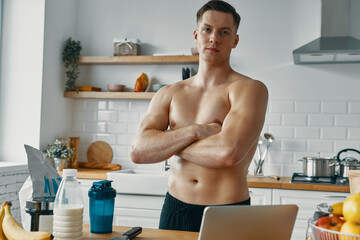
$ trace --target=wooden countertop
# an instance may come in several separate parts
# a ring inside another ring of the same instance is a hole
[[[294,190],[307,190],[320,191],[343,192],[350,192],[349,186],[329,184],[322,184],[300,183],[290,183],[291,177],[282,177],[278,180],[268,177],[260,177],[248,176],[248,187],[267,188],[287,189]],[[96,169],[78,168],[78,179],[86,179],[107,180],[107,173],[113,171],[111,170]]]
[[[141,239],[148,240],[197,240],[199,233],[197,232],[178,231],[143,228],[142,233],[137,236],[134,240],[143,240]],[[84,224],[83,229],[83,235],[81,239],[85,240],[86,239],[100,240],[101,239],[108,239],[120,236],[127,231],[131,229],[131,227],[113,226],[113,232],[106,234],[96,234],[90,233],[90,229],[89,224]]]
[[[290,189],[288,190],[305,190],[320,191],[343,192],[350,192],[350,187],[345,185],[323,184],[301,183],[291,183],[291,177],[282,177],[278,180],[268,177],[260,177],[248,176],[248,186],[250,187],[267,188]]]

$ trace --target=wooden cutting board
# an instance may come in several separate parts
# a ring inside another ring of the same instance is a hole
[[[113,152],[111,146],[107,143],[103,141],[96,141],[90,145],[87,152],[87,156],[88,162],[93,163],[111,163],[111,162],[113,158]]]

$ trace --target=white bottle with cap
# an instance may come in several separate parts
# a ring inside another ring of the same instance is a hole
[[[60,240],[71,239],[80,239],[82,235],[83,213],[83,202],[81,192],[79,185],[77,181],[77,169],[63,169],[63,178],[60,184],[58,191],[56,195],[54,206],[53,225],[53,235],[56,239]]]

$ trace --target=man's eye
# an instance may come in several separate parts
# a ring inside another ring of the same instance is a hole
[[[206,32],[210,32],[212,30],[209,28],[204,28],[203,31]]]
[[[221,31],[221,34],[229,34],[229,32],[225,30]]]

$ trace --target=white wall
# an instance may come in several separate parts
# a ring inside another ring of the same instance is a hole
[[[43,60],[44,4],[45,0],[36,0],[32,1],[22,0],[4,0],[3,25],[1,55],[0,105],[0,161],[26,162],[26,155],[23,147],[24,143],[38,147],[40,135],[41,94],[42,88],[43,66],[42,64]]]
[[[77,1],[69,0],[53,0],[45,2],[45,7],[44,53],[44,63],[43,81],[41,117],[40,142],[41,149],[43,149],[57,137],[67,137],[72,136],[73,105],[72,101],[63,97],[65,86],[65,76],[62,58],[62,50],[64,49],[66,38],[71,37],[76,40]]]
[[[240,40],[238,47],[233,52],[231,62],[234,69],[249,76],[263,81],[269,88],[270,96],[267,117],[263,132],[272,132],[276,140],[271,147],[264,173],[290,176],[294,171],[301,172],[301,165],[297,165],[297,159],[306,156],[316,156],[319,151],[322,156],[333,156],[341,149],[347,147],[360,148],[360,97],[359,93],[360,81],[360,64],[341,64],[293,65],[292,50],[319,37],[321,29],[321,0],[272,0],[233,0],[229,1],[238,11],[242,18],[239,30]],[[103,2],[84,0],[78,2],[78,37],[83,43],[84,49],[81,55],[112,55],[112,38],[117,37],[139,38],[143,42],[141,54],[164,53],[189,53],[190,47],[194,46],[192,33],[195,28],[195,13],[206,1],[193,0],[175,1],[155,0],[109,1]],[[74,132],[81,137],[81,159],[86,161],[86,150],[91,141],[104,140],[111,144],[115,152],[114,162],[122,164],[126,168],[160,168],[156,165],[138,166],[131,163],[129,155],[129,147],[138,124],[146,112],[148,101],[107,100],[74,100],[76,105],[74,124]],[[129,89],[133,87],[136,77],[145,72],[152,78],[160,82],[171,83],[181,80],[181,68],[187,66],[82,66],[79,84],[99,86],[106,90],[106,83],[125,83]]]

